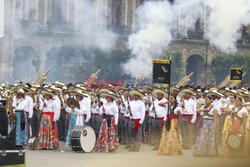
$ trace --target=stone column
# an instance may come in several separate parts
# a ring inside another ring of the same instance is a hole
[[[125,5],[124,3],[125,7],[124,5],[125,10],[124,15],[124,25],[127,26],[128,26],[128,0],[125,0]]]
[[[78,5],[78,0],[74,0],[74,24],[75,30],[79,29],[77,28],[78,24],[78,7],[79,3]]]
[[[44,0],[44,18],[43,22],[44,26],[47,26],[48,12],[48,0]]]
[[[35,6],[36,4],[35,9],[35,20],[37,20],[38,22],[39,18],[39,0],[36,0],[36,2]]]
[[[70,7],[70,0],[66,0],[66,20],[67,24],[69,21]]]
[[[16,18],[16,1],[14,0],[12,6],[12,26],[14,27],[15,26]]]

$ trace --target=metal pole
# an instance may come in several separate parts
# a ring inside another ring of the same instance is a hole
[[[207,40],[206,42],[206,54],[205,67],[205,84],[207,84],[207,76],[208,62],[208,46],[209,42]]]

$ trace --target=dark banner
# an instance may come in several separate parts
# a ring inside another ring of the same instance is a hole
[[[230,71],[230,81],[239,82],[241,82],[243,78],[243,68],[231,68]]]
[[[153,86],[156,87],[165,87],[163,88],[169,87],[170,83],[171,67],[171,62],[170,60],[166,60],[154,59],[153,62],[153,70],[152,74]]]

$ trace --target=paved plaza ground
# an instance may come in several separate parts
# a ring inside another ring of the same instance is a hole
[[[217,157],[215,158],[201,158],[193,157],[192,150],[184,150],[184,154],[181,156],[162,156],[156,154],[156,151],[153,151],[151,146],[146,145],[142,145],[140,152],[128,152],[122,145],[118,153],[77,153],[70,151],[70,148],[61,147],[64,152],[53,150],[34,150],[36,151],[27,150],[26,159],[26,163],[27,167],[196,167],[194,166],[205,167],[250,167],[250,156],[246,159],[225,159]]]

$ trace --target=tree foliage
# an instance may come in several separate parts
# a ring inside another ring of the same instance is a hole
[[[243,71],[247,73],[247,74],[243,79],[243,84],[250,84],[250,79],[249,75],[250,71],[250,56],[248,55],[227,55],[229,56],[222,55],[218,55],[213,59],[212,64],[212,72],[214,73],[215,79],[217,84],[223,81],[230,73],[230,68],[235,67],[243,67]]]
[[[68,82],[83,82],[93,73],[95,73],[99,68],[101,71],[99,74],[99,78],[108,79],[108,78],[117,79],[125,79],[129,77],[123,74],[121,64],[125,62],[128,58],[129,60],[130,51],[126,50],[122,50],[114,49],[110,51],[104,51],[97,48],[89,48],[91,47],[86,48],[81,46],[61,46],[63,47],[53,48],[47,53],[46,68],[50,69],[51,71],[48,77],[48,80],[53,81],[58,80]]]

